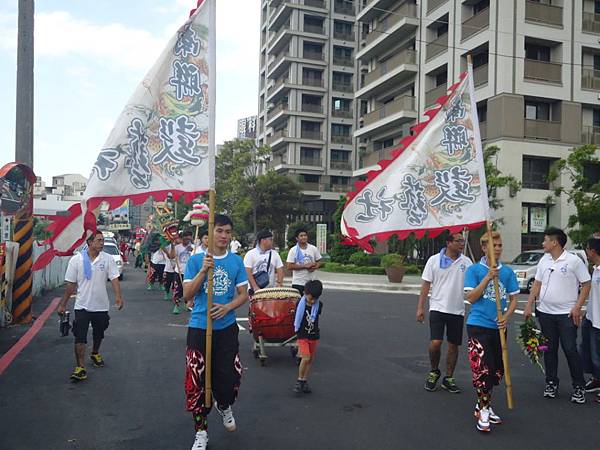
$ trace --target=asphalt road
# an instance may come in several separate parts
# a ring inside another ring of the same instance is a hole
[[[494,408],[506,422],[487,434],[477,433],[472,415],[475,397],[470,385],[470,371],[463,347],[455,377],[464,392],[455,396],[444,391],[429,393],[423,389],[424,378],[429,369],[427,354],[428,327],[414,322],[416,296],[329,291],[323,295],[325,306],[321,322],[322,338],[311,379],[313,393],[296,398],[291,391],[298,371],[287,349],[270,349],[267,367],[261,367],[251,354],[249,332],[240,333],[241,354],[245,369],[240,395],[234,409],[239,431],[227,434],[215,413],[210,415],[210,449],[362,450],[441,449],[596,449],[600,438],[600,407],[590,394],[585,405],[570,404],[570,383],[563,356],[560,361],[563,381],[559,399],[542,399],[543,375],[520,355],[512,333],[509,339],[514,390],[515,410],[507,411],[504,389],[495,391]],[[194,436],[193,421],[185,410],[183,388],[186,314],[171,316],[171,303],[161,299],[162,293],[143,290],[143,272],[128,270],[123,283],[125,310],[111,312],[111,323],[102,350],[107,366],[102,369],[88,368],[88,381],[74,385],[67,381],[73,366],[73,337],[59,338],[56,318],[51,319],[0,378],[0,448],[4,450],[51,449],[190,449]],[[239,317],[247,315],[242,307]]]

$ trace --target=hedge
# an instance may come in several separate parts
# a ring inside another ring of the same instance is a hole
[[[343,264],[332,262],[327,262],[319,269],[326,272],[341,273],[367,274],[374,275],[385,275],[385,268],[374,266],[368,267],[351,264]],[[405,265],[407,275],[421,275],[421,269],[416,265],[411,264],[409,265]]]

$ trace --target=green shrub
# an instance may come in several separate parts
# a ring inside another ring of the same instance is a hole
[[[385,255],[381,258],[381,267],[385,268],[396,267],[402,267],[405,259],[406,258],[402,255],[394,253],[389,254]]]
[[[341,244],[338,240],[330,249],[329,254],[333,262],[344,264],[348,264],[350,256],[356,253],[358,247]]]
[[[334,262],[328,262],[323,265],[324,266],[320,269],[327,272],[342,273],[367,274],[376,275],[381,275],[385,274],[384,268],[378,267],[371,267],[357,266],[353,264],[342,264]]]
[[[368,254],[362,251],[360,251],[351,255],[349,259],[349,263],[357,266],[368,267],[376,266],[380,266],[381,260],[381,256],[374,254]]]
[[[285,265],[287,258],[287,257],[289,253],[289,249],[287,249],[285,250],[279,251],[279,254],[281,258]]]

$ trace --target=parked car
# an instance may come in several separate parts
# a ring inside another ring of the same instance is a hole
[[[514,271],[518,281],[520,289],[529,292],[533,285],[537,268],[537,264],[544,255],[544,250],[533,250],[524,252],[519,255],[511,262],[507,264]],[[572,250],[567,250],[579,257],[587,267],[588,266],[588,262],[586,254],[584,250],[574,249]]]
[[[122,280],[123,278],[123,260],[119,250],[116,244],[114,244],[105,241],[103,251],[110,255],[115,261],[117,265],[119,272],[119,279]]]

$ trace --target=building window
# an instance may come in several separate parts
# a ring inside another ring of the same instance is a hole
[[[489,0],[482,0],[473,5],[473,15],[477,15],[478,14],[489,7]]]
[[[549,186],[548,177],[551,165],[555,160],[551,158],[547,158],[527,156],[523,156],[522,177],[523,188],[549,190]]]
[[[445,71],[443,72],[441,72],[435,75],[435,81],[436,87],[439,86],[448,84],[447,83],[447,72]]]
[[[549,121],[551,116],[551,104],[546,102],[526,101],[525,104],[525,119],[536,120]]]
[[[331,128],[332,136],[350,136],[351,125],[332,124]]]
[[[320,179],[320,175],[302,174],[300,176],[300,182],[309,183],[319,183]]]
[[[545,205],[537,204],[523,204],[522,209],[521,247],[522,251],[535,250],[540,250],[544,237],[544,232],[547,227],[548,223],[549,208]]]
[[[550,47],[525,42],[525,55],[526,59],[550,62]]]
[[[331,153],[331,160],[335,162],[348,162],[349,160],[349,155],[350,153],[346,151],[336,150],[332,150]]]
[[[484,101],[477,104],[477,113],[479,121],[480,122],[486,122],[487,120],[487,103],[488,102]]]
[[[590,192],[592,187],[600,181],[600,163],[585,163],[584,166],[584,172],[585,184],[583,187],[583,191]]]
[[[600,109],[596,108],[594,108],[593,111],[593,126],[596,127],[600,127]]]

